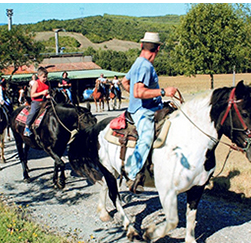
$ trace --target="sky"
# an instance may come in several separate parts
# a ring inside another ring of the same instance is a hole
[[[71,19],[90,16],[102,15],[106,14],[123,15],[140,17],[141,16],[161,16],[169,14],[182,15],[186,14],[189,9],[189,3],[179,3],[177,0],[176,3],[150,3],[146,1],[139,2],[135,3],[129,2],[118,3],[114,2],[96,2],[93,0],[94,3],[85,3],[84,1],[71,3],[61,3],[54,1],[53,3],[47,2],[36,3],[28,2],[22,3],[18,3],[18,1],[13,1],[13,3],[9,0],[8,3],[0,3],[0,24],[8,24],[8,18],[6,14],[6,9],[13,9],[12,24],[19,24],[36,23],[44,20],[55,19],[62,20]]]

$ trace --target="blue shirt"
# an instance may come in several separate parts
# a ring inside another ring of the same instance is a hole
[[[134,113],[139,109],[142,107],[148,109],[155,109],[162,106],[162,101],[161,96],[149,99],[144,99],[136,98],[135,99],[133,89],[134,91],[134,85],[139,82],[142,82],[147,88],[152,89],[159,89],[158,77],[156,72],[151,62],[150,62],[146,59],[142,57],[138,57],[127,74],[126,75],[126,79],[131,81],[130,82],[130,97],[128,110],[130,113]]]

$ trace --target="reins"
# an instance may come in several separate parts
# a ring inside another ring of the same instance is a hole
[[[206,133],[191,120],[181,108],[179,104],[173,99],[172,99],[174,103],[186,118],[199,130],[205,135],[211,139],[215,144],[220,143],[221,143],[229,147],[234,150],[242,152],[244,152],[250,147],[251,143],[251,139],[250,138],[247,142],[248,144],[246,148],[241,148],[239,147],[235,144],[230,144],[222,141],[218,139],[213,137],[210,135]],[[238,100],[237,102],[234,98],[235,92],[235,87],[231,92],[230,96],[229,101],[228,107],[224,116],[221,122],[221,125],[223,125],[224,121],[225,121],[228,114],[231,116],[231,112],[230,112],[232,104],[234,104],[235,110],[239,119],[242,124],[244,129],[241,131],[247,131],[247,135],[251,138],[251,134],[249,130],[245,124],[236,105],[236,103],[238,103],[242,101],[243,100]],[[231,122],[231,126],[232,130],[238,130],[235,128],[233,128],[232,124],[232,120],[230,117]],[[176,98],[176,99],[178,98],[174,97],[172,98]]]
[[[72,131],[67,128],[60,119],[57,114],[54,103],[56,101],[51,97],[50,102],[54,113],[57,120],[63,128],[71,134],[70,138],[67,144],[69,144],[74,140],[74,136],[78,133],[78,130],[76,129],[72,130]],[[53,99],[53,101],[51,100]]]
[[[245,131],[247,136],[248,136],[248,139],[246,139],[246,146],[245,148],[241,148],[235,144],[230,144],[213,137],[210,135],[206,133],[191,120],[181,108],[179,104],[173,99],[174,98],[181,100],[174,96],[173,98],[172,99],[175,105],[190,122],[200,131],[205,135],[211,139],[215,144],[220,143],[221,143],[229,147],[229,151],[226,157],[221,170],[220,171],[215,177],[217,177],[221,174],[225,167],[228,158],[233,150],[237,151],[244,152],[249,149],[249,148],[251,144],[251,133],[250,131],[244,122],[241,116],[238,108],[236,104],[243,101],[244,100],[236,100],[235,97],[235,88],[231,91],[230,96],[228,102],[228,106],[226,111],[220,123],[221,125],[222,126],[226,119],[228,115],[229,114],[231,126],[231,138],[232,136],[233,130]],[[238,129],[233,127],[232,115],[231,110],[232,104],[243,127],[243,129]]]

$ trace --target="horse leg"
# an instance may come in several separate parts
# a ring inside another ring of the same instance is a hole
[[[124,229],[127,230],[127,237],[131,240],[136,237],[138,237],[138,233],[134,227],[133,227],[122,206],[122,203],[119,194],[117,184],[117,182],[114,176],[106,169],[104,167],[100,165],[100,169],[103,174],[105,178],[105,182],[103,178],[103,182],[102,188],[100,192],[100,196],[98,206],[98,212],[100,212],[100,218],[102,221],[106,221],[110,219],[110,216],[106,208],[106,203],[107,191],[109,188],[109,196],[113,204],[116,208],[122,220]]]
[[[117,105],[117,98],[116,95],[112,101],[113,103],[113,110],[115,110]]]
[[[119,104],[118,109],[122,108],[121,107],[121,97],[119,97],[118,100],[119,100]]]
[[[97,207],[97,211],[100,215],[100,219],[104,222],[111,220],[111,218],[106,208],[106,203],[108,188],[106,183],[103,178],[102,187],[102,189],[100,191],[99,202]]]
[[[100,111],[101,109],[101,103],[102,105],[102,111],[104,111],[104,100],[102,100],[104,99],[100,100]]]
[[[24,153],[23,148],[23,142],[22,138],[18,133],[13,130],[13,135],[15,139],[16,146],[23,171],[23,180],[26,182],[30,182],[30,178],[28,173],[29,171],[27,164],[27,154]],[[25,147],[26,149],[26,146],[29,147],[28,145],[25,145]]]
[[[65,186],[65,179],[66,181],[65,172],[65,164],[63,160],[50,148],[52,147],[48,147],[43,149],[54,159],[54,168],[53,179],[54,187],[59,189],[63,189]],[[61,173],[59,177],[58,179],[58,177],[59,169]]]
[[[107,98],[106,99],[107,104],[108,108],[108,111],[110,111],[109,101],[109,97]]]
[[[4,163],[6,162],[4,155],[4,134],[5,130],[2,135],[1,133],[0,136],[0,141],[1,155],[1,162]]]
[[[188,191],[187,192],[187,204],[186,223],[186,231],[185,242],[188,243],[196,243],[195,236],[196,216],[198,204],[202,196],[204,190],[204,186],[194,186]]]
[[[55,160],[54,167],[53,181],[54,185],[55,188],[62,189],[65,187],[65,183],[66,179],[65,174],[65,165],[63,161],[64,160],[62,160],[58,157],[59,160]],[[58,177],[59,170],[61,172],[59,178]]]
[[[7,127],[7,137],[8,141],[11,141],[10,128],[9,124]]]
[[[157,226],[154,224],[150,225],[147,229],[143,236],[145,240],[156,240],[163,237],[167,235],[169,231],[177,227],[178,221],[178,214],[177,197],[176,190],[172,189],[167,190],[162,187],[162,190],[158,190],[160,198],[161,203],[165,214],[166,220]]]
[[[94,101],[95,103],[96,108],[96,112],[98,112],[98,106],[96,98]]]
[[[24,181],[29,183],[30,182],[30,178],[28,173],[29,171],[27,164],[27,156],[29,148],[29,146],[25,144],[25,152],[24,154],[23,145],[23,141],[20,135],[16,133],[14,133],[15,140],[17,149],[18,151],[19,158],[22,165],[23,173],[23,179]]]

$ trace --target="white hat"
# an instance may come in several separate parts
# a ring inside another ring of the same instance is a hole
[[[139,40],[142,42],[146,42],[159,44],[161,45],[162,43],[160,41],[159,34],[154,32],[146,32],[143,39]]]

